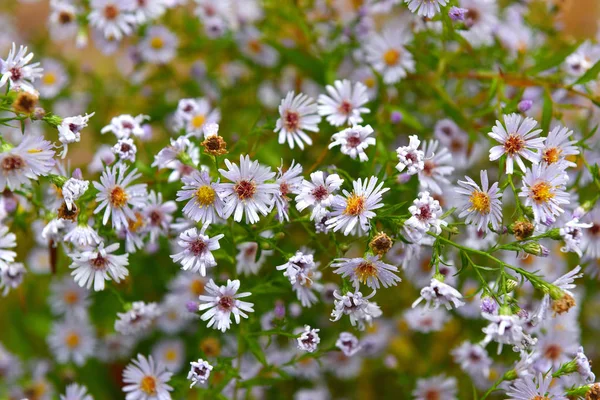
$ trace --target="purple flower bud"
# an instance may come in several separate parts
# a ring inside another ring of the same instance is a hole
[[[532,100],[524,99],[525,100],[521,100],[518,104],[518,110],[523,113],[531,109],[533,102]]]
[[[546,247],[542,245],[540,245],[540,257],[548,257],[550,254],[550,250]]]
[[[484,297],[481,301],[481,311],[489,314],[493,314],[497,309],[497,303],[490,297]]]
[[[392,124],[396,124],[402,121],[403,117],[401,112],[397,111],[393,111],[390,116],[390,120]]]
[[[186,308],[190,313],[194,313],[198,311],[198,303],[197,303],[193,301],[189,301],[187,302],[186,303]]]
[[[16,197],[14,196],[6,196],[4,199],[4,206],[6,213],[10,214],[14,212],[18,207],[18,201]]]
[[[285,308],[285,304],[281,301],[277,301],[274,311],[276,318],[277,318],[281,319],[285,317],[286,310]]]
[[[73,171],[72,176],[75,179],[81,180],[83,179],[83,175],[81,169],[79,168],[77,168]]]
[[[466,13],[468,12],[468,9],[456,7],[457,6],[452,6],[448,13],[448,14],[450,18],[454,21],[464,21]]]

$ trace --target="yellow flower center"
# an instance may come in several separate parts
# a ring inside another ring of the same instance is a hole
[[[156,393],[156,380],[154,377],[150,376],[144,376],[140,382],[140,389],[145,393],[149,395],[155,395]]]
[[[370,262],[363,262],[355,268],[354,272],[358,279],[361,283],[365,283],[369,277],[378,277],[378,271],[374,264]]]
[[[391,66],[393,66],[397,64],[399,60],[400,56],[400,52],[398,50],[394,49],[388,49],[383,55],[383,59],[386,65]]]
[[[531,187],[531,191],[533,199],[537,204],[546,203],[551,199],[555,197],[555,195],[552,191],[552,187],[547,181],[543,181],[537,183]]]
[[[203,114],[198,114],[192,118],[191,123],[194,128],[199,128],[203,126],[205,122],[206,118]]]
[[[52,85],[56,83],[57,79],[57,77],[55,73],[51,72],[47,72],[43,75],[42,80],[45,85]]]
[[[129,219],[128,222],[128,227],[130,231],[134,233],[140,230],[145,224],[145,222],[143,216],[140,212],[135,212],[136,219],[134,220]]]
[[[158,49],[156,50],[163,48],[164,44],[164,40],[160,37],[158,36],[154,36],[150,41],[150,46],[154,49]]]
[[[364,196],[360,196],[353,193],[348,199],[346,209],[344,210],[344,214],[355,216],[359,215],[364,211],[365,201]]]
[[[205,287],[204,282],[198,279],[194,279],[196,280],[193,280],[190,286],[190,290],[194,295],[198,296],[204,293],[204,289]]]
[[[471,193],[469,200],[471,204],[470,211],[476,211],[482,214],[488,214],[490,211],[490,199],[487,193],[480,191],[476,190]]]
[[[509,155],[513,155],[519,152],[523,149],[525,145],[525,140],[519,135],[515,133],[509,135],[509,136],[505,142],[504,145],[505,152]]]
[[[172,362],[176,360],[177,358],[177,353],[175,349],[168,349],[165,353],[165,358],[167,361]]]
[[[368,88],[372,88],[374,87],[376,82],[374,78],[372,77],[366,77],[363,82]]]
[[[216,194],[215,190],[209,185],[205,185],[198,188],[196,192],[196,196],[197,202],[200,206],[200,208],[214,204]]]
[[[552,148],[546,149],[543,154],[543,159],[546,163],[551,164],[556,163],[559,159],[562,152],[562,150],[558,148],[554,147]]]
[[[262,44],[257,40],[251,40],[248,42],[248,46],[250,50],[252,53],[256,54],[260,53],[260,52],[262,48]]]
[[[112,206],[118,208],[120,208],[126,205],[129,198],[128,194],[127,194],[123,188],[119,186],[115,186],[111,191],[109,195],[109,200]]]
[[[65,338],[65,342],[66,346],[72,349],[76,348],[79,344],[80,343],[80,339],[79,335],[75,332],[70,332]]]
[[[78,293],[74,291],[66,291],[64,295],[64,299],[65,303],[71,305],[75,304],[78,300]]]

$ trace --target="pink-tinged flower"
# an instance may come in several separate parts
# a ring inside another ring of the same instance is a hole
[[[250,296],[250,292],[237,293],[240,287],[240,280],[228,280],[226,286],[217,286],[212,278],[206,286],[206,295],[199,296],[200,304],[199,311],[208,310],[200,317],[204,321],[209,321],[207,327],[213,327],[224,332],[230,328],[231,322],[231,314],[233,314],[236,323],[239,324],[241,319],[240,317],[247,318],[246,312],[254,312],[253,304],[239,299]]]
[[[206,222],[199,233],[196,228],[191,228],[180,234],[178,244],[183,250],[175,255],[171,255],[172,260],[181,264],[183,270],[187,270],[198,273],[203,276],[206,276],[206,270],[217,265],[217,264],[212,252],[220,248],[219,240],[225,236],[222,233],[211,238],[204,234],[209,225]]]
[[[354,125],[364,122],[361,114],[371,112],[368,108],[362,106],[370,100],[367,93],[367,88],[362,82],[356,82],[353,86],[350,80],[338,80],[334,82],[334,86],[327,85],[326,89],[329,95],[321,94],[318,99],[318,113],[322,116],[326,117],[326,120],[333,126],[341,126],[345,124]]]
[[[312,146],[312,140],[304,131],[318,132],[318,125],[322,118],[317,113],[318,108],[314,100],[306,95],[301,93],[296,96],[294,92],[290,90],[279,106],[280,117],[276,122],[275,133],[279,132],[279,143],[282,144],[287,141],[290,148],[293,149],[296,145],[303,151],[305,143]]]

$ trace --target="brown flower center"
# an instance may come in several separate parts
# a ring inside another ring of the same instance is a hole
[[[522,136],[515,133],[511,133],[507,139],[504,144],[504,148],[506,153],[511,156],[523,150],[525,146],[525,142]]]
[[[1,164],[3,170],[8,172],[18,170],[20,170],[24,168],[26,164],[24,159],[21,157],[17,155],[9,155],[3,159]]]
[[[105,18],[109,20],[113,20],[117,18],[119,14],[119,10],[117,6],[113,4],[108,4],[104,9],[104,14]]]
[[[190,244],[189,249],[195,256],[199,256],[205,252],[208,246],[207,245],[202,239],[199,238]]]
[[[221,310],[226,311],[231,311],[233,308],[235,301],[231,296],[224,296],[220,298],[218,302],[218,306]]]
[[[253,181],[243,180],[235,184],[234,189],[240,200],[244,200],[252,198],[256,192],[256,185]]]
[[[291,131],[291,132],[295,131],[299,129],[299,125],[300,117],[299,113],[292,111],[286,111],[284,114],[284,125],[287,131]]]

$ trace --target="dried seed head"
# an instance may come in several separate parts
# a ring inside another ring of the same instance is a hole
[[[221,136],[215,135],[211,135],[204,140],[201,144],[204,147],[205,153],[216,156],[223,155],[228,153],[227,148],[227,144]]]
[[[534,225],[530,222],[526,220],[521,220],[514,223],[510,228],[514,235],[517,240],[522,240],[532,235],[534,230]]]
[[[15,111],[22,113],[29,114],[33,113],[39,97],[34,94],[24,91],[19,93],[12,106]]]
[[[585,399],[588,400],[600,400],[600,384],[596,383],[597,384],[592,385],[589,390],[586,394]]]
[[[79,213],[79,209],[73,203],[71,210],[68,209],[66,203],[63,202],[61,206],[59,207],[58,212],[58,218],[60,219],[69,220],[75,222],[77,221],[77,217]]]
[[[380,256],[384,255],[390,250],[393,245],[393,240],[384,232],[380,232],[370,241],[369,246],[374,253]]]
[[[562,314],[569,311],[573,307],[576,305],[576,301],[572,296],[565,292],[562,297],[558,300],[554,300],[552,304],[552,308],[555,316],[557,314]]]

